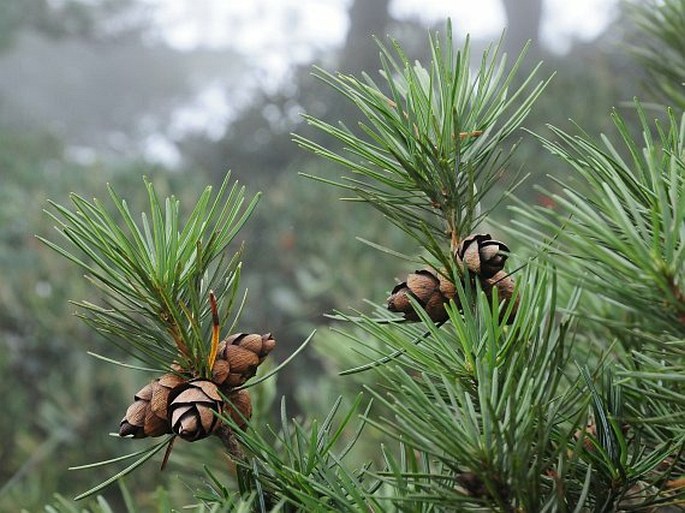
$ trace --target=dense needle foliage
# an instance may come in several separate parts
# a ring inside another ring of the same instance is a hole
[[[654,123],[638,101],[635,105],[642,135],[636,139],[621,114],[613,114],[616,134],[605,136],[555,129],[535,136],[570,173],[544,208],[521,204],[512,211],[517,223],[499,229],[511,250],[509,267],[517,282],[509,302],[473,278],[454,255],[462,240],[492,223],[491,211],[501,198],[488,196],[501,179],[516,186],[505,166],[517,142],[511,138],[544,90],[546,80],[536,82],[537,68],[519,77],[523,55],[509,68],[496,47],[486,52],[476,73],[470,70],[469,44],[456,50],[449,27],[445,35],[431,38],[432,61],[427,65],[411,62],[398,43],[380,49],[384,82],[317,71],[318,76],[358,107],[366,121],[353,128],[332,125],[310,116],[307,121],[326,136],[345,143],[343,152],[295,135],[296,143],[340,165],[348,174],[338,181],[320,177],[372,206],[416,242],[416,255],[406,255],[371,242],[375,248],[418,265],[434,267],[456,288],[446,305],[447,320],[436,323],[415,297],[410,300],[419,322],[410,322],[387,311],[376,297],[360,312],[335,312],[344,347],[331,347],[331,356],[355,351],[355,366],[344,373],[367,376],[365,391],[346,407],[341,397],[322,421],[289,420],[284,399],[279,426],[253,425],[243,432],[227,414],[220,419],[233,430],[244,454],[233,453],[237,492],[225,485],[225,479],[208,469],[205,489],[197,493],[199,511],[387,511],[408,512],[475,511],[532,512],[677,511],[685,502],[684,356],[685,292],[682,282],[685,258],[685,116],[667,108]],[[112,196],[130,232],[124,238],[100,206],[75,197],[78,215],[56,205],[63,218],[62,231],[90,260],[59,250],[87,270],[111,301],[105,309],[82,302],[90,324],[125,341],[132,354],[147,363],[173,363],[164,348],[185,345],[198,366],[207,357],[208,307],[203,301],[211,285],[219,297],[236,297],[239,264],[237,259],[212,267],[245,218],[234,195],[219,208],[203,195],[183,229],[171,199],[164,215],[151,188],[152,220],[138,233],[122,199]],[[349,461],[354,448],[370,431],[384,440],[366,462]],[[57,511],[70,511],[67,502],[60,501]]]

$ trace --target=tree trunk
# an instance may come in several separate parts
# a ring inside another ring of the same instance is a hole
[[[340,64],[340,72],[357,74],[362,70],[372,74],[379,66],[377,46],[371,36],[375,36],[381,39],[385,38],[387,28],[391,20],[388,10],[390,0],[354,0],[349,10],[350,27],[347,36]]]
[[[518,54],[524,45],[528,40],[532,40],[531,52],[536,53],[540,52],[539,36],[541,23],[542,14],[543,0],[501,0],[505,10],[507,21],[507,25],[505,41],[505,47],[508,52],[512,54]]]

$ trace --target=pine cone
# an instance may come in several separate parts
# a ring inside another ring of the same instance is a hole
[[[241,429],[245,429],[252,415],[252,407],[250,395],[247,390],[239,390],[228,395],[227,400],[224,404],[227,413],[238,425]]]
[[[265,335],[238,333],[230,336],[220,343],[215,363],[212,372],[212,380],[223,388],[232,388],[242,385],[256,373],[257,368],[276,345],[276,341],[269,332]]]
[[[472,472],[464,472],[457,475],[456,478],[457,483],[466,491],[468,496],[484,499],[488,499],[492,500],[494,498],[488,489],[486,484],[479,476]],[[491,479],[493,479],[497,495],[501,499],[506,501],[510,495],[510,492],[507,485],[495,476]]]
[[[468,495],[472,497],[485,498],[490,496],[490,495],[484,482],[474,472],[464,472],[456,476],[456,482],[467,491]]]
[[[260,363],[264,360],[269,353],[274,349],[276,342],[271,333],[263,334],[264,335],[254,334],[239,333],[228,336],[225,340],[227,344],[235,345],[251,351],[256,354],[259,358]]]
[[[413,297],[424,309],[431,319],[435,322],[445,321],[448,317],[445,304],[457,294],[454,285],[441,274],[432,269],[423,269],[409,275],[406,281],[396,286],[392,291],[387,301],[387,306],[390,311],[403,313],[406,320],[419,321],[419,316],[410,303],[409,296]]]
[[[121,421],[119,433],[121,437],[131,435],[135,438],[153,437],[172,432],[167,415],[167,402],[170,391],[184,381],[179,375],[169,373],[148,384],[134,395],[134,401],[128,408],[124,417]]]
[[[493,286],[497,288],[499,300],[503,303],[500,307],[500,316],[504,314],[508,303],[511,299],[514,293],[515,283],[514,279],[504,271],[501,270],[491,277],[481,281],[483,289],[489,299],[491,299]],[[514,299],[514,304],[507,320],[507,324],[513,324],[519,305],[519,299],[518,295]],[[502,318],[499,319],[501,323]]]
[[[218,390],[217,385],[210,381],[203,379],[197,379],[177,385],[168,395],[168,413],[172,432],[187,441],[195,441],[209,436],[218,424],[218,418],[216,414],[222,413],[223,400]]]
[[[471,272],[485,279],[490,278],[503,269],[505,263],[508,256],[509,248],[503,243],[499,241],[493,240],[489,234],[473,234],[462,240],[455,252],[455,258],[459,266],[467,269]]]

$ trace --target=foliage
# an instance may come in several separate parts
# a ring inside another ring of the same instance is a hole
[[[119,481],[119,487],[123,500],[123,509],[119,509],[102,496],[97,496],[86,509],[78,507],[71,501],[57,494],[54,501],[44,509],[44,513],[112,513],[116,511],[121,511],[127,513],[135,513],[140,511],[131,492],[123,481]],[[197,513],[247,513],[251,510],[253,499],[244,500],[238,497],[228,497],[223,504],[216,503],[212,504],[199,504],[195,507],[184,508]],[[162,488],[158,488],[154,502],[154,510],[160,512],[172,511],[172,504],[168,492]]]
[[[354,321],[368,337],[353,338],[361,347],[365,338],[386,341],[386,352],[400,351],[402,356],[386,366],[378,367],[384,388],[370,391],[386,408],[388,416],[370,421],[401,445],[404,463],[389,451],[385,451],[386,467],[379,476],[395,487],[394,494],[390,499],[399,508],[405,500],[414,506],[406,511],[420,511],[428,506],[443,510],[458,504],[462,511],[479,510],[485,502],[496,510],[507,510],[509,503],[530,511],[555,510],[578,501],[584,483],[569,478],[580,464],[572,436],[579,418],[583,416],[584,397],[565,374],[570,352],[569,317],[558,324],[551,315],[556,309],[556,289],[553,272],[547,267],[525,273],[521,280],[525,284],[520,292],[523,301],[513,326],[509,328],[497,321],[497,314],[482,296],[474,303],[470,296],[478,291],[460,291],[459,302],[473,308],[450,309],[450,323],[441,328],[431,327],[425,316],[423,325],[379,324],[368,316]],[[486,492],[478,496],[469,486],[476,481]],[[554,489],[566,478],[565,490]],[[422,337],[424,328],[431,333]]]
[[[235,298],[239,268],[238,254],[227,262],[225,252],[256,204],[256,198],[243,208],[244,190],[235,185],[228,187],[228,176],[215,196],[211,199],[212,187],[205,188],[183,227],[179,225],[179,200],[173,197],[165,199],[164,210],[151,182],[145,182],[150,204],[149,214],[142,214],[142,228],[136,224],[126,202],[110,187],[109,193],[121,219],[117,221],[97,199],[90,203],[74,193],[71,198],[76,211],[51,203],[57,214],[53,215],[63,236],[88,258],[83,258],[45,239],[43,241],[86,271],[88,279],[102,291],[106,298],[104,307],[85,302],[76,303],[84,312],[86,321],[142,362],[164,372],[175,362],[184,368],[199,369],[205,377],[211,370],[206,367],[210,350],[208,343],[210,309],[206,300],[211,290],[224,312],[220,318],[225,321]]]
[[[522,233],[533,244],[554,233],[553,253],[560,273],[596,299],[578,308],[589,344],[616,362],[606,369],[620,378],[605,386],[605,399],[612,397],[614,423],[607,431],[607,439],[618,438],[620,448],[628,440],[645,450],[655,450],[660,456],[650,459],[634,474],[633,482],[649,482],[650,486],[663,487],[669,474],[680,475],[684,469],[680,452],[685,434],[678,419],[683,419],[683,394],[680,375],[683,368],[683,296],[681,280],[684,265],[682,227],[685,221],[683,180],[685,165],[682,160],[684,119],[667,110],[664,122],[650,123],[639,102],[636,106],[642,132],[641,143],[630,134],[622,117],[617,112],[612,115],[622,146],[611,143],[607,136],[596,141],[586,133],[571,134],[553,127],[554,140],[539,136],[544,145],[574,170],[573,185],[562,184],[563,193],[550,196],[559,209],[519,207],[517,211],[526,219],[518,225]],[[613,455],[616,469],[626,476],[625,460]],[[657,474],[647,479],[639,475],[640,471]],[[671,453],[667,460],[661,449],[669,447]],[[683,496],[681,489],[673,497]],[[661,474],[655,470],[661,464]]]
[[[619,148],[604,136],[600,142],[581,132],[573,135],[556,128],[551,128],[556,140],[541,138],[545,147],[574,169],[583,182],[570,185],[558,178],[563,193],[550,195],[551,200],[561,208],[555,210],[539,207],[533,210],[519,209],[529,220],[519,224],[533,244],[545,239],[545,234],[554,233],[558,244],[559,268],[567,277],[584,276],[583,288],[612,302],[614,312],[620,306],[631,315],[635,322],[627,325],[625,317],[616,320],[627,329],[638,329],[646,333],[667,334],[679,338],[684,334],[681,318],[685,313],[680,278],[685,267],[684,246],[681,230],[685,217],[684,163],[682,157],[685,146],[683,133],[685,118],[678,120],[673,112],[669,112],[666,123],[655,122],[655,130],[651,128],[645,113],[637,104],[644,147],[633,139],[623,118],[616,111],[612,116],[622,144]]]
[[[100,163],[84,166],[67,161],[61,142],[46,133],[0,130],[0,164],[2,171],[0,194],[0,267],[4,276],[0,283],[0,371],[4,375],[0,389],[5,398],[3,410],[12,421],[0,424],[0,437],[7,442],[0,445],[0,510],[16,511],[23,507],[33,511],[46,502],[55,490],[68,495],[85,488],[89,476],[65,472],[66,467],[83,461],[82,447],[88,447],[89,457],[106,457],[116,450],[116,441],[102,434],[111,430],[116,418],[110,414],[134,393],[133,385],[115,366],[106,366],[87,355],[86,350],[100,351],[102,346],[72,314],[68,298],[88,296],[89,291],[77,268],[36,240],[34,234],[47,234],[52,228],[52,221],[42,213],[49,197],[57,201],[65,200],[77,181],[80,193],[86,196],[101,195],[106,181],[126,195],[132,208],[139,209],[145,199],[139,184],[143,165],[137,162],[105,167]],[[158,190],[180,189],[182,204],[187,206],[202,179],[169,175],[147,165],[146,171]],[[145,475],[133,487],[137,494],[141,488],[150,489],[160,476]],[[125,354],[114,351],[109,356],[125,360]],[[163,482],[170,476],[161,475]]]
[[[685,2],[681,0],[669,0],[661,1],[652,0],[645,2],[635,2],[631,4],[632,16],[640,30],[639,44],[632,45],[632,50],[649,74],[649,87],[667,101],[669,105],[680,110],[685,110],[685,42],[682,35],[685,30]]]
[[[584,323],[576,329],[580,337],[568,336],[568,321],[557,318],[555,273],[546,262],[555,262],[563,278],[571,283],[585,270],[590,278],[580,283],[585,293],[608,298],[616,316],[616,306],[628,304],[634,313],[641,312],[652,327],[650,343],[661,337],[671,347],[667,354],[682,355],[677,341],[664,335],[664,330],[676,331],[681,298],[676,283],[680,261],[682,142],[673,116],[667,129],[659,127],[656,141],[645,131],[646,148],[638,148],[621,117],[614,117],[627,152],[620,153],[605,137],[606,151],[587,136],[573,138],[554,128],[568,149],[543,139],[548,150],[573,166],[587,183],[566,186],[563,194],[549,197],[567,211],[520,208],[527,221],[521,228],[536,254],[519,278],[519,309],[510,328],[497,313],[497,300],[487,301],[454,271],[450,275],[458,290],[446,325],[435,324],[425,311],[418,326],[391,320],[380,308],[371,315],[340,315],[358,327],[349,338],[358,347],[367,348],[370,364],[353,370],[380,368],[382,389],[371,384],[370,391],[388,414],[368,421],[401,443],[401,459],[386,450],[386,468],[374,474],[391,488],[388,498],[412,511],[448,509],[458,503],[461,510],[530,511],[620,511],[629,508],[683,503],[683,491],[667,479],[682,470],[680,455],[685,439],[676,419],[681,419],[679,381],[674,378],[681,363],[657,369],[656,353],[640,354],[640,346],[600,345],[593,356],[575,343],[593,331],[578,305],[582,289],[571,294],[572,302],[562,310]],[[301,138],[299,143],[369,179],[335,183],[371,203],[415,239],[449,270],[451,257],[439,243],[441,230],[427,222],[425,213],[435,206],[434,216],[454,229],[453,209],[436,207],[435,184],[449,191],[437,174],[427,181],[423,172],[428,167],[400,144],[398,134],[424,142],[417,154],[423,157],[432,154],[421,127],[428,126],[439,135],[449,123],[443,118],[423,126],[410,115],[388,114],[387,98],[369,79],[362,85],[354,78],[325,77],[364,112],[374,128],[361,126],[371,141],[314,119],[309,122],[344,142],[354,161]],[[433,95],[420,88],[387,86],[394,96],[389,105],[417,106],[417,98],[437,98],[460,78],[444,81],[439,73],[430,82],[440,91]],[[464,219],[476,219],[476,201],[462,204]],[[484,145],[478,164],[488,163],[492,149]],[[619,338],[634,326],[621,319]],[[443,174],[457,184],[462,169]],[[639,372],[646,361],[652,362],[649,372]],[[481,77],[479,86],[488,91],[489,82]],[[431,171],[436,174],[440,163],[433,160]],[[433,106],[418,112],[442,112]],[[614,358],[629,365],[605,362]],[[481,169],[473,163],[472,177]],[[395,66],[393,77],[403,72]]]
[[[142,224],[136,223],[126,202],[110,187],[108,191],[115,206],[114,216],[97,198],[90,202],[75,194],[71,195],[74,212],[54,202],[50,205],[57,213],[50,216],[58,223],[58,230],[76,252],[42,238],[44,243],[86,271],[86,278],[103,293],[104,306],[85,301],[77,303],[85,320],[122,350],[150,367],[142,370],[170,371],[175,364],[190,370],[200,377],[210,377],[217,350],[219,325],[224,325],[236,301],[240,265],[237,252],[230,260],[226,260],[226,250],[253,209],[258,198],[244,206],[244,190],[235,184],[230,188],[228,175],[213,199],[211,187],[207,187],[197,201],[184,226],[180,225],[180,201],[174,197],[165,198],[164,208],[151,182],[145,181],[150,210],[142,215]],[[90,495],[141,465],[164,447],[169,447],[172,439],[168,437],[160,443],[122,457],[79,468],[87,468],[134,458],[138,459],[111,478],[79,497]],[[104,357],[100,357],[126,367],[132,366]]]

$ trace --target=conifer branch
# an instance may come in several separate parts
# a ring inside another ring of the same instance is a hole
[[[335,89],[358,107],[364,119],[356,131],[341,125],[337,127],[307,115],[308,123],[342,143],[345,150],[329,149],[296,134],[293,139],[301,146],[348,169],[350,173],[339,181],[321,180],[346,190],[355,198],[369,203],[414,239],[445,267],[449,267],[450,256],[461,240],[472,232],[491,210],[481,202],[505,173],[508,156],[502,149],[509,136],[520,126],[547,82],[532,83],[539,67],[535,67],[517,86],[517,75],[526,50],[517,58],[510,70],[505,71],[506,57],[500,57],[500,45],[486,51],[476,74],[470,72],[470,46],[468,40],[460,51],[454,49],[451,27],[448,23],[445,39],[431,38],[432,63],[428,68],[412,63],[396,41],[392,41],[392,51],[380,43],[383,85],[377,84],[365,73],[362,78],[341,74],[334,75],[317,68],[315,75]]]
[[[556,210],[542,208],[518,207],[514,209],[527,221],[518,223],[523,236],[536,244],[544,234],[555,233],[560,253],[566,257],[558,260],[559,270],[572,280],[582,275],[584,287],[635,314],[635,326],[647,331],[665,332],[680,338],[685,332],[685,306],[680,278],[685,270],[685,243],[681,228],[685,220],[685,210],[682,204],[685,193],[685,163],[682,156],[685,151],[685,117],[678,120],[672,111],[668,111],[666,125],[649,123],[640,104],[636,103],[644,144],[642,148],[633,137],[624,119],[616,111],[612,116],[622,146],[617,146],[603,136],[601,145],[582,133],[574,135],[552,127],[556,140],[537,136],[547,148],[570,166],[589,188],[589,193],[582,194],[558,179],[564,193],[549,195],[560,208]]]
[[[209,290],[214,290],[216,300],[229,308],[234,299],[240,270],[239,251],[227,263],[225,252],[256,205],[257,197],[245,205],[245,191],[236,184],[230,187],[228,176],[213,199],[211,186],[204,190],[184,226],[180,226],[180,202],[174,197],[167,198],[162,204],[150,182],[146,181],[150,211],[141,215],[141,223],[136,223],[125,201],[110,187],[109,192],[116,211],[112,213],[97,199],[92,202],[73,194],[74,211],[53,203],[55,213],[49,212],[68,244],[63,246],[41,238],[49,246],[82,268],[91,282],[103,295],[103,307],[87,301],[76,302],[82,317],[105,337],[149,366],[167,371],[175,362],[185,368],[200,369],[205,376],[209,372],[207,357],[211,351],[211,337],[205,336],[211,328],[211,309],[208,303]]]

